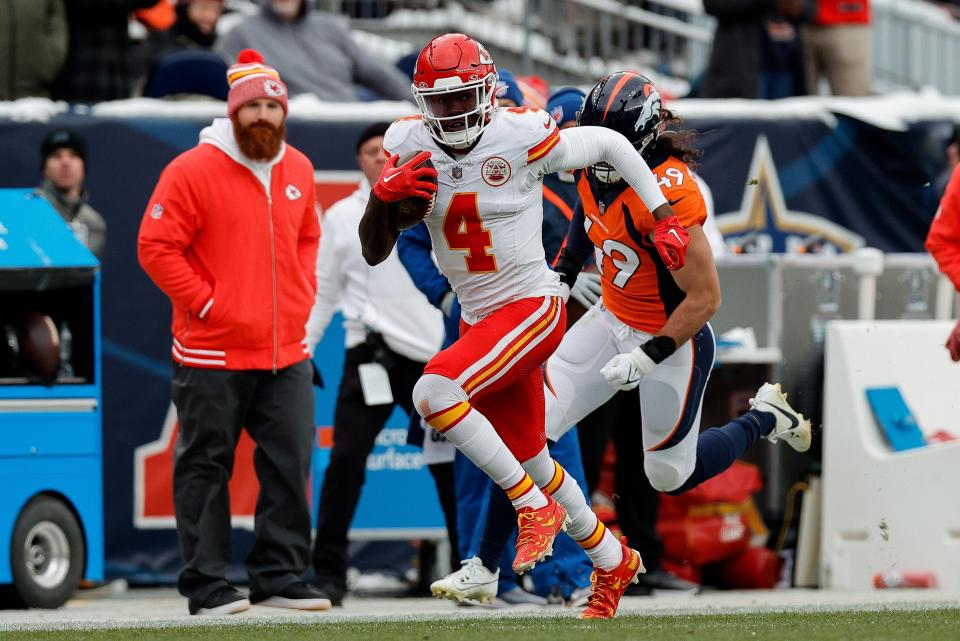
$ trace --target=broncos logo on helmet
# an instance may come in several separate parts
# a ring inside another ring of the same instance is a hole
[[[651,80],[635,72],[619,71],[602,78],[588,93],[578,119],[579,126],[603,126],[623,134],[646,160],[660,134],[662,119],[662,103],[660,94]],[[602,163],[594,167],[595,177],[604,182],[616,182],[620,176],[608,165]]]

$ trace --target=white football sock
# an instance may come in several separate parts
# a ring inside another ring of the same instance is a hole
[[[548,504],[546,497],[527,474],[505,444],[488,419],[472,407],[465,391],[454,380],[435,374],[425,374],[416,385],[413,392],[415,406],[428,424],[439,432],[470,460],[486,472],[494,482],[506,491],[515,509],[526,507],[541,508]]]
[[[588,505],[579,485],[550,455],[545,447],[538,455],[522,464],[523,468],[540,488],[551,496],[566,509],[569,521],[566,531],[584,550],[591,559],[596,567],[606,570],[614,569],[622,560],[622,550],[620,544],[599,520]]]

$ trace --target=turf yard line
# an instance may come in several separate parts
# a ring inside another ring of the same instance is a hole
[[[960,607],[956,609],[877,611],[864,612],[712,614],[653,616],[628,615],[609,621],[582,622],[568,617],[448,618],[418,621],[241,624],[198,626],[132,629],[2,632],[0,640],[37,641],[358,641],[576,641],[669,641],[674,640],[739,641],[957,641],[960,637]]]

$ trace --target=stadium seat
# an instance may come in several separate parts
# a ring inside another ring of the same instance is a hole
[[[227,65],[218,55],[210,51],[200,50],[182,50],[164,56],[157,64],[150,76],[144,92],[145,97],[158,98],[182,94],[207,96],[221,100],[227,100],[228,86],[226,79]]]

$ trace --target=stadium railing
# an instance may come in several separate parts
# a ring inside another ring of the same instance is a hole
[[[415,42],[445,30],[465,30],[485,42],[495,53],[507,52],[506,62],[520,73],[539,73],[552,83],[587,83],[617,67],[647,71],[663,84],[674,78],[674,93],[683,94],[688,86],[705,68],[713,38],[714,19],[704,13],[701,0],[650,0],[628,3],[612,0],[462,0],[456,3],[439,0],[319,0],[320,8],[347,17],[355,28]],[[953,61],[960,59],[960,23],[949,19],[942,9],[920,0],[873,0],[873,59],[875,87],[880,91],[903,88],[933,87],[947,95],[960,94],[960,75],[955,73]]]

